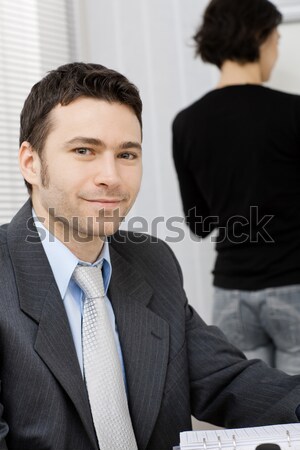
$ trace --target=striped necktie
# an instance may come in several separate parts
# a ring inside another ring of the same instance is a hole
[[[84,374],[95,429],[99,444],[101,450],[137,450],[137,446],[129,412],[121,366],[113,332],[105,303],[105,293],[101,269],[102,265],[90,266],[77,265],[72,277],[85,294],[83,314],[82,333],[83,362]]]

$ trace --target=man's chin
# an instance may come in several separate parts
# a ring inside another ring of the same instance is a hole
[[[101,227],[91,227],[87,229],[71,229],[70,231],[71,235],[68,239],[64,234],[64,242],[74,241],[78,243],[86,243],[96,241],[99,239],[103,240],[107,237],[112,235],[116,233],[120,226],[111,226]]]
[[[99,224],[94,224],[94,226],[88,230],[88,234],[93,236],[96,237],[103,237],[110,236],[116,233],[120,227],[121,223],[122,222],[109,222],[111,223]]]
[[[120,224],[116,224],[118,225],[106,227],[99,229],[97,235],[102,238],[104,238],[110,236],[111,236],[117,232],[120,226]]]

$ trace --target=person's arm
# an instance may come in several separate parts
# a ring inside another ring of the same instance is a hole
[[[172,142],[174,162],[178,178],[182,202],[185,216],[187,224],[194,234],[200,237],[206,237],[216,228],[217,224],[216,218],[210,217],[210,210],[206,201],[197,184],[194,174],[188,167],[185,157],[184,149],[186,144],[182,139],[181,136],[185,132],[179,130],[180,125],[176,119],[173,124],[173,142]]]

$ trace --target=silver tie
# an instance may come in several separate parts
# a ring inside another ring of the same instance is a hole
[[[75,269],[73,275],[74,280],[83,291],[85,295],[83,315],[82,334],[83,361],[84,373],[94,425],[101,450],[138,450],[131,422],[119,356],[117,350],[114,336],[105,303],[105,294],[101,266],[88,266],[78,265]]]

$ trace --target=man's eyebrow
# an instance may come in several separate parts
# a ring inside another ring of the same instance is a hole
[[[120,144],[119,149],[123,150],[132,149],[130,148],[135,148],[141,150],[142,150],[142,147],[140,143],[138,142],[132,141],[128,141]]]
[[[105,146],[105,144],[102,140],[95,138],[82,136],[78,136],[73,138],[65,143],[67,145],[80,145],[87,144],[97,146]],[[136,148],[137,149],[142,150],[142,146],[139,142],[131,141],[126,141],[121,143],[118,147],[118,149],[123,150],[127,150],[132,148]]]
[[[87,144],[100,146],[105,144],[101,140],[100,139],[89,137],[81,136],[77,136],[66,142],[67,146],[69,144]]]

